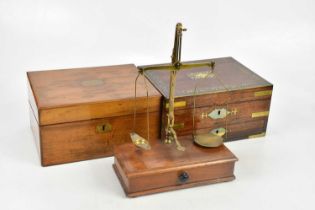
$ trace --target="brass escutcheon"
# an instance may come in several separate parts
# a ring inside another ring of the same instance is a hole
[[[112,131],[112,126],[111,124],[107,122],[107,123],[100,124],[96,126],[96,132],[101,133],[106,133]]]
[[[237,109],[234,109],[230,111],[225,108],[217,108],[212,111],[208,113],[209,112],[203,112],[201,115],[201,119],[211,118],[212,119],[220,119],[224,118],[228,115],[231,114],[236,115],[238,111]]]
[[[226,133],[226,129],[222,127],[218,128],[216,128],[210,131],[210,133],[214,134],[212,135],[222,136]]]

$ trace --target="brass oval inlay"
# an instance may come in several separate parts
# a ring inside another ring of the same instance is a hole
[[[205,72],[193,72],[186,75],[191,79],[195,80],[199,79],[212,78],[214,77],[214,73],[210,71],[211,72],[207,71],[203,71]]]

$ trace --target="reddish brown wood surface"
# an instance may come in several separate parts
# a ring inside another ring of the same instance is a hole
[[[196,108],[201,107],[209,107],[217,105],[223,105],[236,103],[253,101],[258,100],[271,100],[272,95],[271,95],[273,88],[272,86],[266,86],[268,87],[263,87],[248,89],[244,89],[236,90],[221,92],[217,92],[205,94],[195,96],[195,106]],[[194,100],[193,94],[190,96],[179,97],[175,98],[175,102],[183,102],[187,105],[180,107],[175,107],[175,110],[187,109],[191,109],[193,108]],[[256,96],[255,97],[255,93],[262,92],[264,91],[271,91],[271,93],[266,95]],[[163,108],[166,109],[165,107],[165,103],[167,103],[167,99],[164,98],[164,103]]]
[[[259,112],[269,111],[270,104],[270,100],[257,100],[255,101],[249,101],[238,103],[232,103],[227,105],[225,104],[213,106],[205,107],[200,107],[195,109],[195,117],[194,115],[195,123],[195,129],[197,130],[205,128],[214,128],[218,125],[223,125],[227,122],[227,125],[255,120],[260,119],[265,119],[269,116],[254,117],[253,119],[252,114]],[[175,111],[175,124],[184,124],[184,128],[178,130],[184,131],[193,131],[193,109],[181,109]],[[224,108],[232,113],[230,113],[224,118],[217,119],[213,119],[207,116],[211,112],[216,109],[221,109]],[[164,119],[163,123],[166,122],[166,110],[163,115]]]
[[[133,128],[133,120],[132,116],[120,116],[116,117],[68,123],[44,126],[40,126],[41,149],[42,159],[42,165],[45,166],[71,162],[84,160],[103,157],[112,156],[114,147],[121,144],[131,141],[129,134]],[[159,130],[159,112],[150,113],[150,138],[158,138]],[[146,115],[142,113],[137,116],[137,123],[136,132],[145,137],[147,136],[146,127]],[[101,133],[96,130],[96,126],[104,124],[110,124],[112,127],[112,131]]]
[[[40,125],[44,125],[100,118],[132,114],[134,103],[132,99],[134,98],[134,81],[138,73],[138,69],[132,64],[122,65],[102,67],[80,68],[59,70],[43,71],[27,72],[30,85],[30,102]],[[137,108],[138,112],[145,112],[147,106],[146,99],[145,85],[143,79],[139,77],[137,93],[138,97]],[[150,111],[155,112],[159,111],[160,107],[160,95],[148,81],[150,101]]]
[[[269,112],[272,93],[273,85],[237,61],[231,57],[225,58],[219,58],[187,62],[187,63],[206,62],[215,61],[216,65],[212,76],[203,78],[202,76],[211,70],[207,67],[201,67],[178,71],[176,80],[175,97],[175,128],[178,136],[193,134],[193,129],[197,133],[208,132],[215,129],[224,127],[230,135],[226,135],[225,141],[235,140],[249,137],[253,135],[265,133],[268,120],[268,114],[257,117],[252,117],[252,113],[263,112]],[[162,139],[165,134],[164,128],[167,122],[169,90],[169,71],[147,71],[146,76],[149,80],[163,95],[162,128],[161,133]],[[212,111],[217,108],[224,108],[231,112],[226,118],[213,119],[206,116]],[[192,127],[194,102],[195,100],[195,129]],[[181,104],[177,108],[176,104]]]
[[[30,127],[32,131],[35,142],[36,147],[39,155],[40,159],[42,158],[41,152],[41,148],[39,147],[41,147],[40,134],[40,129],[37,121],[33,111],[30,105],[29,108],[30,123]],[[41,161],[42,163],[42,160]]]
[[[71,69],[31,72],[27,73],[29,81],[29,96],[31,119],[31,125],[41,156],[41,161],[43,166],[65,163],[89,159],[109,156],[113,155],[113,148],[117,145],[130,141],[129,133],[132,131],[133,124],[134,100],[134,83],[139,70],[133,64],[126,65]],[[160,118],[161,96],[149,82],[147,82],[149,93],[150,131],[151,138],[157,138],[160,130]],[[147,101],[144,80],[140,77],[138,81],[136,106],[137,112],[136,131],[141,135],[146,137],[146,131],[147,127],[146,116]],[[111,130],[107,132],[101,133],[97,131],[97,126],[108,124],[111,126]]]
[[[29,100],[34,118],[32,120],[32,127],[42,155],[42,165],[50,165],[113,155],[113,146],[129,140],[129,132],[131,131],[132,117],[134,105],[134,80],[137,75],[137,68],[133,65],[118,65],[120,66],[98,67],[32,72],[28,72],[29,86]],[[236,81],[225,80],[231,82],[231,87],[244,80],[245,86],[253,88],[239,87],[229,91],[216,91],[196,96],[196,133],[205,133],[222,126],[227,129],[225,141],[247,138],[250,136],[265,133],[269,116],[251,118],[252,112],[269,111],[271,97],[272,85],[249,70],[245,77],[237,77]],[[161,132],[160,125],[165,126],[166,109],[164,104],[168,101],[164,98],[163,107],[161,95],[148,82],[149,90],[149,109],[151,113],[150,137],[158,137]],[[175,108],[175,123],[183,123],[185,128],[177,130],[179,136],[192,134],[192,118],[193,96],[178,96],[175,101],[184,101],[186,106]],[[138,86],[137,113],[144,113],[138,117],[142,118],[137,123],[138,132],[143,136],[146,129],[145,120],[145,114],[147,103],[145,95],[143,80],[140,76]],[[229,111],[237,110],[236,114],[228,114],[227,121],[223,119],[213,120],[209,118],[202,119],[202,114],[207,113],[216,108],[227,107]],[[96,126],[108,120],[113,128],[110,133],[96,134]],[[258,95],[255,93],[269,90],[269,94]],[[223,70],[220,74],[230,71]],[[221,69],[224,62],[219,65]],[[251,78],[249,83],[245,80]],[[191,87],[187,86],[186,91]],[[162,135],[164,131],[162,126]]]
[[[259,120],[253,120],[245,122],[240,123],[228,124],[226,127],[225,123],[219,124],[219,123],[214,125],[213,127],[197,129],[195,134],[201,134],[210,133],[210,132],[219,128],[224,128],[226,129],[226,133],[222,136],[225,142],[244,139],[253,138],[255,134],[257,137],[265,135],[266,131],[267,122],[266,119],[261,119]],[[180,136],[192,135],[194,131],[190,130],[185,130],[177,129],[177,135]]]
[[[151,150],[144,151],[137,148],[131,144],[126,144],[116,147],[115,152],[115,162],[114,167],[121,181],[126,194],[130,196],[136,196],[146,194],[190,187],[213,182],[225,181],[234,179],[234,164],[237,159],[224,145],[217,148],[205,148],[194,145],[191,137],[181,137],[180,141],[186,148],[185,152],[176,150],[175,144],[167,145],[157,142],[153,145]],[[179,176],[183,171],[189,175],[189,179],[184,183],[179,180]]]

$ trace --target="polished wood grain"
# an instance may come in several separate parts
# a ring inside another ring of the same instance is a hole
[[[40,125],[48,125],[61,123],[68,122],[75,122],[90,119],[107,118],[105,117],[119,116],[132,115],[135,102],[131,97],[127,99],[123,99],[119,101],[114,101],[98,103],[83,104],[79,105],[63,107],[56,108],[44,109],[39,111],[40,121]],[[149,106],[149,112],[160,112],[161,100],[159,96],[157,97],[150,97]],[[147,99],[142,97],[143,98],[137,98],[136,105],[137,113],[142,113],[146,112],[147,106]]]
[[[29,105],[29,109],[30,123],[30,127],[32,131],[35,142],[36,147],[42,164],[42,158],[41,151],[42,153],[41,146],[40,129],[40,128],[37,121],[33,110],[32,109],[31,105]]]
[[[30,98],[31,104],[40,125],[45,125],[69,122],[99,118],[128,115],[133,113],[133,108],[134,103],[132,99],[134,98],[134,81],[138,73],[138,69],[132,64],[123,65],[100,67],[96,67],[43,71],[27,72],[30,85]],[[138,86],[137,93],[138,97],[137,102],[137,108],[138,112],[145,112],[147,107],[146,100],[146,96],[144,80],[140,77],[138,81]],[[148,85],[150,101],[149,106],[150,111],[155,112],[160,110],[161,96],[155,88],[147,81]]]
[[[223,105],[236,103],[253,101],[260,100],[266,100],[270,101],[272,97],[272,95],[255,96],[256,91],[257,92],[266,91],[271,91],[272,93],[273,87],[274,86],[266,86],[268,87],[263,87],[248,89],[235,90],[220,92],[213,92],[215,93],[209,92],[208,94],[196,95],[194,99],[193,94],[191,96],[179,97],[175,98],[175,102],[185,102],[186,106],[179,107],[175,107],[175,110],[188,109],[192,109],[194,106],[194,101],[195,99],[195,106],[196,108],[201,107],[208,107],[218,105]],[[165,97],[163,102],[167,104],[167,100]],[[164,103],[163,108],[167,110],[165,105]]]
[[[195,109],[195,117],[193,114],[193,109],[180,109],[175,111],[175,124],[184,124],[184,128],[176,129],[177,130],[184,133],[188,131],[188,132],[193,130],[193,116],[195,120],[195,128],[198,132],[199,129],[210,128],[214,129],[220,125],[226,127],[225,122],[228,125],[233,124],[237,124],[245,122],[252,121],[259,119],[267,119],[269,116],[264,116],[253,118],[252,113],[262,112],[269,111],[270,104],[270,100],[257,100],[255,101],[248,101],[228,104],[228,105],[224,104],[206,107],[200,107]],[[211,117],[207,117],[207,115],[216,109],[224,108],[232,112],[224,118],[218,119],[212,119]],[[163,125],[165,125],[167,112],[165,111],[163,115]]]
[[[135,105],[134,96],[134,83],[139,70],[132,64],[113,66],[70,69],[28,72],[29,101],[30,105],[31,121],[31,125],[41,156],[41,164],[45,166],[72,162],[96,158],[109,156],[113,155],[113,148],[117,145],[130,141],[129,133],[133,130],[133,114]],[[149,93],[148,102],[146,96],[144,78],[140,77],[138,81],[136,106],[137,112],[136,131],[141,135],[145,137],[147,128],[146,115],[147,101],[149,105],[150,119],[150,137],[154,138],[158,138],[160,132],[161,102],[161,96],[149,82],[147,82]],[[96,129],[101,125],[110,125],[111,130],[101,133]]]
[[[200,67],[187,70],[178,71],[176,80],[175,103],[182,105],[175,108],[175,128],[178,136],[181,136],[194,133],[192,124],[193,118],[194,100],[195,102],[195,129],[197,133],[208,132],[219,127],[228,128],[233,128],[226,137],[224,141],[237,140],[261,133],[266,133],[268,119],[268,115],[253,118],[251,113],[262,112],[269,112],[272,94],[273,85],[230,56],[225,58],[219,58],[185,62],[186,63],[206,62],[215,61],[216,65],[212,76],[205,78],[195,78],[191,75],[205,74],[211,70],[207,67]],[[167,122],[169,89],[169,71],[147,71],[146,76],[153,85],[160,91],[163,96],[162,125],[161,136],[164,137],[165,133],[165,127]],[[205,116],[216,108],[224,108],[231,112],[226,118],[214,119]],[[176,128],[179,124],[181,128]]]
[[[176,81],[175,98],[189,96],[193,95],[196,86],[196,94],[201,95],[212,93],[217,93],[229,91],[235,91],[265,87],[272,87],[272,84],[267,81],[233,58],[231,57],[225,57],[223,58],[217,58],[200,60],[183,62],[184,63],[197,63],[195,62],[209,63],[213,61],[216,63],[213,76],[205,77],[197,77],[193,75],[207,74],[211,70],[208,66],[191,68],[189,69],[181,70],[177,72]],[[150,70],[145,72],[146,76],[151,82],[162,94],[165,98],[169,99],[169,71],[165,70],[155,71]],[[142,66],[142,68],[148,67],[150,66]]]
[[[129,133],[133,130],[133,118],[129,116],[118,116],[120,117],[115,117],[68,123],[45,126],[40,126],[42,157],[42,165],[46,166],[90,159],[111,156],[113,155],[113,150],[115,146],[131,141]],[[150,137],[157,140],[159,132],[159,112],[150,113]],[[142,113],[137,116],[137,123],[136,132],[142,136],[147,138],[146,125],[146,115]],[[113,127],[111,131],[103,133],[99,133],[96,129],[97,125],[109,124]]]
[[[196,130],[196,134],[204,134],[209,133],[214,130],[220,128],[222,128],[226,129],[226,133],[222,136],[224,140],[224,142],[247,139],[253,135],[262,134],[262,133],[266,133],[266,129],[267,123],[266,119],[257,119],[259,120],[244,121],[246,122],[239,123],[235,123],[226,125],[225,123],[218,123],[216,124],[212,127],[205,128],[201,128]],[[194,134],[192,130],[176,129],[178,137],[179,136],[183,136],[190,135]],[[162,132],[162,139],[164,138],[164,134]]]
[[[114,168],[118,176],[127,195],[131,197],[159,192],[196,186],[205,184],[231,180],[235,179],[233,173],[235,161],[238,159],[223,145],[217,148],[204,148],[194,145],[191,136],[185,137],[179,139],[186,148],[185,152],[176,150],[175,145],[166,145],[160,142],[153,144],[152,149],[146,151],[140,150],[131,144],[126,144],[116,147],[114,157],[115,159]],[[189,179],[185,182],[179,181],[179,176],[183,171],[189,175]]]

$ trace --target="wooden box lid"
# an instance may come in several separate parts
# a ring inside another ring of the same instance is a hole
[[[215,61],[215,68],[213,77],[202,78],[210,71],[209,67],[201,67],[178,71],[176,79],[175,98],[189,96],[193,95],[194,93],[196,83],[198,83],[196,93],[198,95],[221,92],[247,89],[271,86],[273,85],[267,81],[231,57],[223,57],[225,58],[220,58],[183,62],[184,63],[206,62]],[[145,75],[157,89],[161,92],[164,97],[169,98],[169,71],[146,71]]]
[[[26,72],[29,82],[29,93],[30,103],[39,124],[44,125],[93,119],[100,118],[133,114],[134,106],[134,85],[138,70],[135,65],[131,64],[122,65],[99,67],[80,68],[55,70]],[[147,106],[144,80],[139,76],[137,91],[137,112],[145,112]],[[160,111],[160,102],[161,94],[147,81],[149,92],[149,108],[150,112]]]

